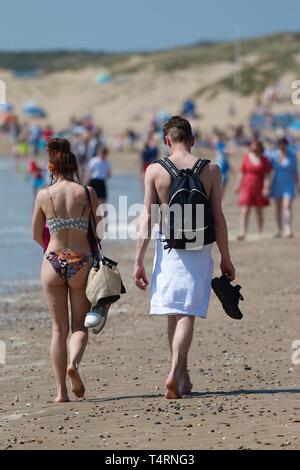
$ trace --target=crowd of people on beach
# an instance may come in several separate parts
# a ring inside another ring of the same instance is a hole
[[[290,129],[288,115],[271,116],[269,108],[262,109],[261,102],[250,116],[248,126],[236,125],[224,129],[214,128],[209,132],[202,130],[195,107],[188,101],[182,111],[195,123],[193,131],[189,121],[182,116],[171,117],[168,113],[162,112],[155,115],[144,133],[128,127],[121,135],[110,135],[88,115],[78,118],[72,117],[68,126],[64,130],[56,131],[49,124],[41,125],[39,121],[24,124],[17,118],[7,120],[2,130],[10,135],[17,170],[25,162],[33,189],[35,204],[33,219],[33,237],[44,249],[45,255],[42,267],[42,281],[53,323],[51,354],[58,390],[56,402],[68,401],[66,375],[70,378],[73,392],[77,398],[83,398],[85,391],[78,369],[87,343],[87,327],[104,326],[109,307],[90,306],[85,291],[89,272],[96,259],[89,243],[90,218],[93,213],[97,224],[100,220],[97,211],[98,205],[107,202],[109,196],[107,184],[113,173],[109,154],[116,151],[120,157],[133,153],[139,154],[139,174],[142,181],[145,198],[139,228],[145,235],[151,226],[150,207],[160,201],[161,208],[177,197],[192,192],[181,186],[189,181],[197,198],[204,195],[203,203],[209,236],[205,237],[202,249],[189,250],[160,233],[157,239],[151,286],[151,314],[168,316],[168,333],[172,358],[170,371],[166,383],[166,398],[179,398],[191,393],[191,383],[187,367],[188,353],[192,339],[195,316],[206,318],[210,292],[213,265],[211,254],[212,244],[216,241],[221,257],[221,271],[228,281],[234,281],[235,271],[229,252],[227,229],[221,200],[228,197],[228,184],[233,175],[235,180],[234,190],[238,197],[240,209],[240,225],[237,239],[241,241],[247,237],[250,212],[255,210],[258,233],[262,233],[264,225],[264,209],[274,200],[277,231],[275,237],[293,237],[293,202],[300,190],[298,163],[300,148],[300,134]],[[139,232],[133,278],[138,288],[145,290],[149,283],[144,265],[144,259],[150,238]],[[70,360],[67,364],[67,341],[69,329],[67,292],[71,299],[72,331],[70,342]],[[195,159],[192,153],[204,155],[206,151],[213,156],[210,160]],[[237,176],[233,170],[233,160],[242,155]],[[200,270],[203,278],[199,289]],[[45,244],[45,229],[49,235]]]
[[[274,199],[277,230],[276,238],[284,234],[289,237],[293,236],[292,225],[292,212],[293,202],[299,190],[297,158],[300,153],[300,133],[291,128],[291,122],[298,122],[300,116],[287,113],[276,114],[272,112],[272,104],[284,101],[284,95],[279,85],[266,89],[264,96],[257,99],[247,125],[231,125],[224,129],[216,127],[209,131],[202,129],[195,103],[191,100],[186,100],[182,107],[182,114],[196,123],[193,128],[194,146],[197,153],[209,152],[220,168],[222,179],[222,194],[225,199],[229,180],[234,177],[236,181],[234,187],[241,208],[240,223],[238,239],[242,240],[247,236],[249,218],[251,207],[255,209],[258,233],[262,233],[264,222],[264,208],[270,204],[270,199]],[[163,140],[163,125],[171,117],[167,111],[155,112],[147,129],[142,134],[131,127],[116,135],[111,135],[95,122],[91,113],[80,117],[71,117],[67,127],[56,132],[50,124],[41,124],[41,120],[35,120],[30,124],[23,122],[16,115],[9,113],[1,125],[1,130],[11,135],[12,153],[18,166],[26,160],[28,177],[31,182],[34,198],[39,190],[45,186],[49,178],[49,172],[43,160],[47,144],[52,137],[68,138],[72,149],[77,159],[81,180],[94,188],[100,201],[105,203],[108,198],[108,181],[112,174],[112,167],[109,157],[109,152],[117,152],[119,155],[138,152],[140,157],[139,174],[143,183],[147,167],[167,153]],[[232,161],[240,154],[244,155],[239,175],[234,175]]]

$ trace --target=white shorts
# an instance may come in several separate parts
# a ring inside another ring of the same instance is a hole
[[[208,245],[196,250],[179,250],[173,249],[169,252],[164,249],[164,245],[160,240],[156,240],[156,250],[153,268],[151,284],[151,306],[150,313],[156,315],[175,315],[175,314],[196,316],[206,318],[210,298],[211,286],[211,282],[213,273],[212,244]]]

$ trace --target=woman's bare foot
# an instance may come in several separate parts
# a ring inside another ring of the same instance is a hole
[[[69,400],[68,393],[66,389],[64,392],[58,392],[58,394],[54,401],[54,403],[61,403],[68,402]]]
[[[78,398],[83,398],[85,393],[85,388],[78,371],[76,367],[74,365],[70,365],[67,370],[67,373],[71,381],[72,389],[73,394]]]
[[[287,231],[285,235],[287,239],[288,238],[293,238],[294,237],[293,232],[289,231]]]

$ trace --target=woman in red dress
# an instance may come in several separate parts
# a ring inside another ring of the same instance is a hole
[[[239,205],[241,206],[240,225],[240,232],[237,240],[244,240],[247,234],[250,212],[252,207],[255,207],[258,231],[260,235],[263,230],[264,219],[263,216],[263,208],[269,205],[269,176],[272,169],[270,162],[263,154],[264,150],[263,144],[258,140],[254,140],[250,146],[250,152],[243,157],[243,159],[240,171],[241,173],[236,188],[236,192],[239,193]]]

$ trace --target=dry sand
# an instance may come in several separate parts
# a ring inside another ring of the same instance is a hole
[[[261,241],[250,235],[248,242],[231,242],[232,257],[237,269],[237,280],[243,287],[245,301],[242,307],[244,318],[240,323],[227,317],[213,294],[207,320],[197,320],[190,356],[190,370],[193,383],[193,395],[190,399],[167,401],[164,397],[164,385],[170,361],[164,318],[151,318],[148,314],[148,294],[137,291],[131,279],[135,245],[131,242],[106,244],[107,254],[118,259],[128,292],[111,310],[105,330],[98,337],[91,334],[90,340],[81,368],[87,391],[86,400],[54,405],[55,387],[49,356],[51,325],[39,285],[0,299],[1,339],[7,343],[7,364],[0,367],[0,448],[5,449],[286,449],[300,449],[300,367],[292,364],[292,341],[300,339],[299,318],[300,289],[298,280],[300,239],[282,240],[271,239],[274,232],[273,211],[268,208],[266,232]],[[238,214],[235,197],[229,189],[225,205],[231,236],[235,237]],[[297,200],[296,234],[300,234],[299,204]],[[150,275],[152,247],[147,257],[147,270]],[[215,270],[218,275],[218,255],[215,249]]]

